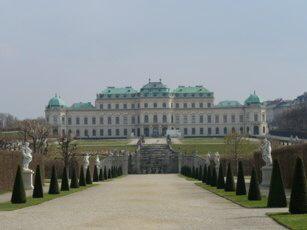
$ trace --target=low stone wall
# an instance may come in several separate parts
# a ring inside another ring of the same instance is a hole
[[[22,156],[20,152],[18,151],[0,151],[0,192],[5,191],[12,190],[13,185],[18,165],[21,165],[22,161]],[[29,168],[35,171],[37,165],[39,164],[41,168],[42,178],[44,178],[44,159],[43,161],[44,156],[35,154],[33,154],[33,159],[29,166]]]

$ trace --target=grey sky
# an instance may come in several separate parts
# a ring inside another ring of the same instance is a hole
[[[280,97],[293,98],[307,90],[307,1],[259,0],[255,1],[237,0],[204,1],[137,0],[112,0],[108,1],[96,0],[52,0],[30,0],[24,1],[0,0],[0,112],[9,112],[21,118],[42,116],[46,104],[54,93],[60,94],[68,104],[80,101],[94,101],[96,94],[107,86],[131,86],[139,88],[148,81],[148,76],[153,80],[161,79],[171,88],[181,85],[202,85],[215,92],[216,101],[231,99],[243,101],[254,89],[263,100]]]

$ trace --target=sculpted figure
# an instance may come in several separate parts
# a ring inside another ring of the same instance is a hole
[[[29,146],[29,142],[25,142],[22,146],[21,148],[22,154],[22,165],[23,163],[22,167],[24,171],[33,171],[29,169],[29,165],[32,160],[32,151]]]
[[[262,153],[262,157],[265,162],[266,166],[271,166],[272,164],[272,158],[271,153],[272,149],[270,141],[266,138],[265,138],[263,143],[261,147]]]
[[[86,153],[84,157],[83,164],[84,170],[88,170],[87,169],[89,165],[89,157],[90,157],[88,153]]]
[[[210,166],[211,154],[209,151],[208,154],[206,156],[205,163],[208,168],[209,164]]]
[[[96,155],[96,159],[95,163],[98,168],[100,167],[100,160],[98,155]]]
[[[215,167],[217,167],[218,168],[220,164],[220,156],[218,152],[217,151],[214,155],[214,159]]]

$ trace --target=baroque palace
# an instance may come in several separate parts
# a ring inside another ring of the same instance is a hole
[[[53,126],[53,135],[70,134],[78,138],[128,138],[132,136],[165,136],[167,132],[176,132],[185,137],[202,136],[223,136],[235,131],[239,133],[254,136],[265,136],[268,132],[265,108],[260,101],[258,96],[254,93],[247,98],[243,105],[236,101],[223,101],[215,105],[214,102],[214,93],[200,85],[194,87],[186,86],[180,86],[172,91],[160,81],[152,82],[150,81],[138,91],[130,87],[120,88],[112,87],[108,87],[97,95],[94,106],[90,102],[84,103],[81,102],[68,106],[62,98],[57,95],[51,99],[45,109],[45,114],[47,122]]]

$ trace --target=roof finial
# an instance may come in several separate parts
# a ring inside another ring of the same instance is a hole
[[[256,95],[256,91],[254,89],[254,95]]]
[[[150,84],[151,80],[149,77],[149,82]]]
[[[161,82],[162,80],[160,77],[159,81]]]

